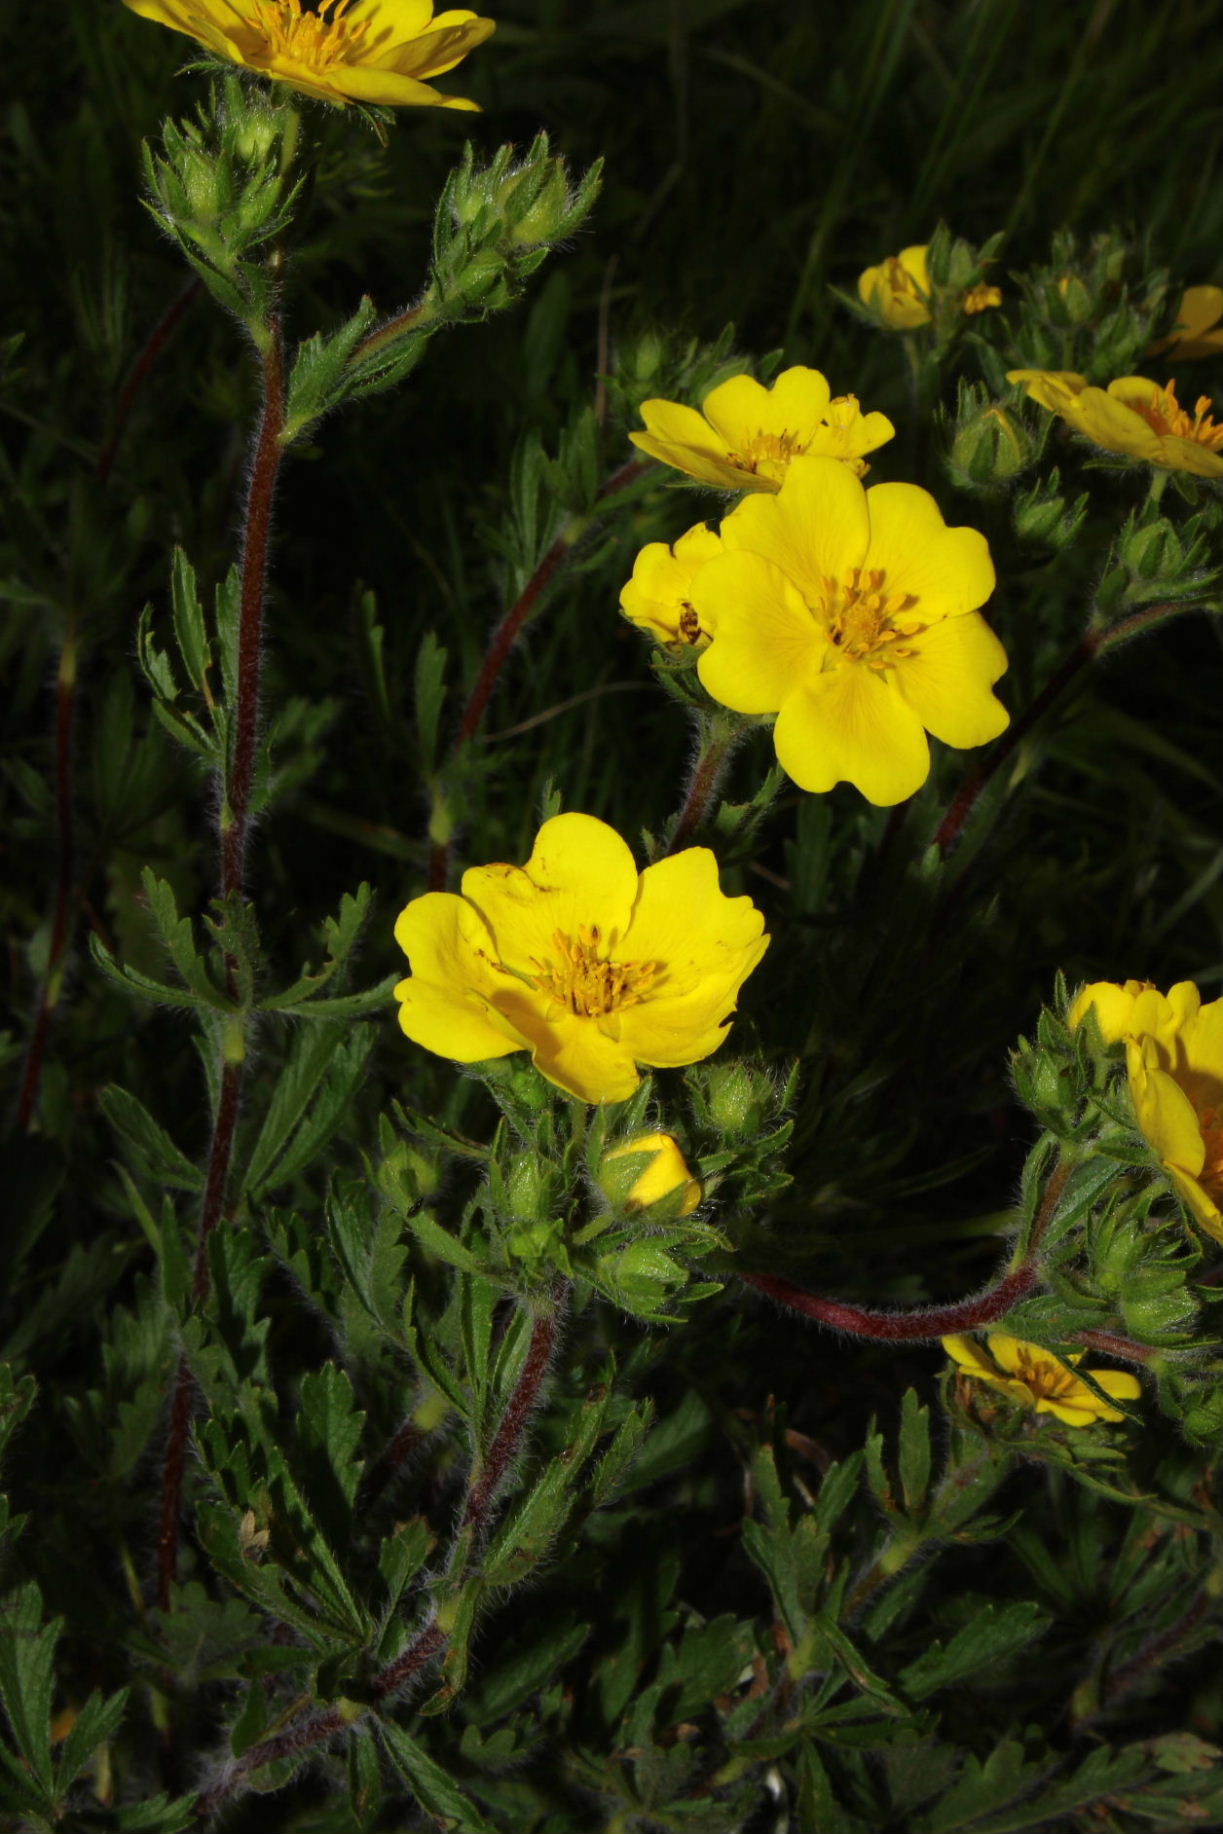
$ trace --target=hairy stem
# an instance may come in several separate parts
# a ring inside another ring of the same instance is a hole
[[[701,743],[691,771],[687,788],[668,847],[668,853],[674,853],[704,826],[721,784],[739,736],[738,726],[715,716],[702,718]]]
[[[460,1526],[473,1528],[477,1538],[486,1525],[498,1492],[510,1464],[522,1441],[555,1348],[560,1312],[558,1305],[536,1316],[522,1370],[485,1456],[470,1485]]]
[[[232,756],[222,802],[220,826],[220,888],[222,897],[243,892],[245,883],[250,798],[257,745],[262,657],[262,633],[273,504],[284,449],[281,442],[285,407],[283,340],[278,316],[271,324],[267,349],[262,354],[264,393],[250,469],[241,562],[239,648]]]
[[[1020,1300],[1028,1296],[1038,1284],[1037,1272],[1030,1264],[1009,1271],[996,1285],[975,1296],[949,1305],[897,1310],[865,1308],[818,1296],[768,1275],[741,1274],[742,1281],[786,1306],[846,1334],[861,1338],[892,1342],[920,1342],[975,1329],[997,1321]]]

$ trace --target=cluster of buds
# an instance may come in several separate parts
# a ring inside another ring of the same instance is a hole
[[[1023,307],[1017,347],[1021,363],[1026,367],[1080,371],[1092,382],[1130,373],[1140,359],[1168,298],[1168,276],[1163,270],[1145,272],[1128,243],[1114,233],[1100,234],[1084,245],[1069,231],[1054,236],[1050,262],[1021,280]]]
[[[166,123],[159,151],[146,144],[144,155],[150,208],[220,304],[236,314],[260,343],[269,319],[275,289],[274,263],[251,259],[285,230],[300,187],[291,178],[300,122],[295,107],[244,85],[235,75],[216,81],[209,106],[202,106],[196,120]]]
[[[571,181],[564,160],[551,154],[548,136],[541,132],[523,157],[516,160],[513,146],[502,146],[486,166],[478,166],[470,142],[446,185],[439,203],[434,234],[433,288],[451,315],[457,302],[466,310],[495,311],[512,304],[525,280],[543,263],[552,247],[574,233],[585,220],[601,188],[601,162],[595,162],[576,184]]]
[[[1110,560],[1095,594],[1096,615],[1107,624],[1146,606],[1161,604],[1173,611],[1186,603],[1197,603],[1218,585],[1219,569],[1214,562],[1218,538],[1206,514],[1195,514],[1178,527],[1160,514],[1157,504],[1148,501],[1140,510],[1133,511],[1119,533]]]

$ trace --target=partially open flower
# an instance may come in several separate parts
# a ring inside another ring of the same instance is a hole
[[[895,428],[881,412],[861,413],[856,396],[832,397],[828,382],[818,370],[795,366],[781,373],[769,389],[745,374],[728,379],[704,398],[701,410],[660,399],[646,400],[640,409],[648,431],[629,435],[634,444],[651,456],[695,478],[725,490],[778,491],[792,460],[805,454],[838,458],[859,475],[868,470],[864,456],[893,438]]]
[[[862,272],[858,281],[859,298],[885,325],[896,330],[915,329],[930,322],[931,283],[927,263],[927,245],[913,245]]]
[[[716,857],[706,848],[691,848],[656,862],[639,874],[627,845],[608,824],[573,812],[544,823],[525,868],[501,863],[467,870],[460,895],[431,892],[412,901],[401,914],[394,932],[414,971],[395,988],[406,1036],[437,1054],[469,1064],[526,1049],[545,1078],[585,1102],[622,1101],[640,1084],[636,1064],[667,1068],[695,1063],[714,1052],[726,1037],[741,986],[768,948],[761,914],[747,897],[727,898],[720,890]]]
[[[1117,1421],[1125,1418],[1122,1411],[1111,1406],[1044,1348],[1000,1332],[987,1335],[987,1352],[967,1335],[944,1336],[941,1344],[967,1378],[986,1383],[1039,1413],[1050,1413],[1070,1426],[1089,1426],[1100,1420]],[[1124,1371],[1092,1371],[1092,1380],[1105,1394],[1121,1400],[1135,1400],[1142,1394],[1138,1378]],[[1075,1366],[1082,1360],[1082,1353],[1073,1353],[1064,1360]]]
[[[1137,1124],[1197,1222],[1214,1239],[1223,1243],[1223,997],[1203,1006],[1196,984],[1179,982],[1165,996],[1147,982],[1128,981],[1122,985],[1096,982],[1082,990],[1069,1011],[1068,1024],[1076,1027],[1093,1007],[1104,1043],[1125,1042],[1130,1087]]]
[[[495,31],[495,23],[466,10],[450,10],[434,16],[432,0],[320,0],[316,8],[298,0],[124,0],[138,14],[191,37],[222,58],[282,82],[310,96],[341,106],[353,102],[478,110],[478,103],[435,90],[427,80],[453,68]]]
[[[707,645],[712,631],[703,625],[692,603],[692,583],[703,565],[722,550],[719,535],[702,523],[687,531],[671,547],[661,542],[648,544],[637,556],[631,579],[622,590],[620,604],[626,617],[675,653]]]
[[[1176,326],[1172,334],[1151,344],[1146,351],[1146,356],[1167,355],[1173,362],[1223,354],[1223,288],[1209,284],[1186,288],[1177,309]]]
[[[1223,477],[1223,423],[1215,423],[1210,413],[1210,397],[1199,397],[1192,415],[1178,403],[1174,382],[1162,386],[1147,377],[1120,377],[1103,389],[1089,385],[1082,374],[1018,369],[1008,373],[1008,381],[1023,384],[1029,397],[1059,416],[1078,433],[1105,450],[1142,461],[1160,469],[1177,470],[1208,478]]]
[[[678,1199],[678,1206],[672,1213],[679,1217],[687,1216],[698,1207],[702,1198],[702,1184],[694,1178],[674,1137],[668,1133],[656,1132],[635,1137],[614,1147],[604,1155],[599,1180],[608,1195],[618,1200],[621,1208],[628,1211],[644,1210],[667,1199]],[[649,1155],[630,1183],[620,1176],[621,1170],[631,1173],[631,1168],[619,1168],[616,1162],[639,1158]],[[627,1191],[621,1189],[622,1183],[628,1183]]]
[[[700,679],[713,698],[741,714],[778,714],[773,735],[779,762],[801,788],[822,793],[846,779],[874,804],[892,805],[915,793],[930,772],[927,732],[958,748],[983,744],[1004,730],[1009,716],[990,688],[1008,666],[1004,649],[976,610],[991,594],[995,577],[986,541],[976,530],[947,527],[931,494],[905,482],[865,488],[849,470],[825,458],[796,459],[778,496],[748,496],[722,524],[722,552],[703,567],[693,583],[694,606],[712,641],[697,660]]]

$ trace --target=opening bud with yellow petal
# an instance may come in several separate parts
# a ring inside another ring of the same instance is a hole
[[[690,1215],[702,1201],[702,1185],[692,1174],[677,1140],[670,1133],[654,1132],[633,1137],[609,1150],[604,1156],[598,1174],[599,1187],[617,1209],[629,1214],[650,1211],[652,1220],[672,1220]]]
[[[941,1344],[956,1364],[962,1381],[983,1383],[1036,1412],[1052,1414],[1065,1424],[1077,1427],[1091,1426],[1100,1421],[1118,1422],[1125,1418],[1123,1409],[1111,1405],[1109,1398],[1132,1403],[1142,1395],[1139,1379],[1127,1371],[1091,1371],[1092,1387],[1072,1370],[1082,1359],[1081,1351],[1060,1357],[1041,1346],[1000,1333],[990,1333],[984,1349],[972,1337],[961,1335],[944,1337]]]

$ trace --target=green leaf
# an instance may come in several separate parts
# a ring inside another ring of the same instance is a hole
[[[903,1397],[898,1453],[898,1466],[905,1507],[911,1514],[922,1510],[927,1495],[932,1462],[929,1409],[920,1405],[916,1391],[910,1388]]]
[[[53,1769],[51,1751],[51,1716],[55,1684],[54,1664],[56,1647],[62,1628],[62,1618],[44,1625],[42,1600],[38,1587],[30,1581],[0,1603],[0,1695],[19,1750],[45,1800],[53,1800]]]
[[[17,1377],[8,1363],[0,1365],[0,1458],[4,1454],[9,1440],[27,1416],[37,1396],[37,1384],[34,1377],[28,1373]]]
[[[211,698],[208,676],[213,661],[204,615],[198,596],[195,571],[183,550],[177,547],[173,551],[171,566],[171,592],[174,629],[179,651],[191,682],[207,700]]]
[[[353,1505],[364,1462],[358,1451],[367,1416],[357,1409],[348,1375],[334,1363],[325,1364],[320,1370],[304,1375],[300,1386],[297,1425],[300,1483],[318,1522],[334,1546],[345,1546],[351,1534]]]
[[[905,1693],[918,1700],[990,1666],[1003,1663],[1047,1631],[1052,1619],[1033,1602],[1024,1600],[1001,1605],[985,1605],[945,1646],[937,1642],[901,1672],[898,1683]]]
[[[113,1084],[99,1092],[99,1103],[109,1122],[125,1143],[138,1170],[156,1182],[195,1193],[203,1189],[203,1174],[180,1150],[133,1094]]]
[[[425,634],[417,654],[414,685],[417,744],[422,775],[431,777],[436,761],[438,731],[445,697],[445,672],[448,655],[431,630]]]
[[[55,1796],[61,1800],[98,1748],[114,1739],[122,1722],[130,1690],[126,1687],[105,1699],[95,1690],[83,1704],[61,1746],[55,1774]]]
[[[367,919],[372,901],[372,889],[364,881],[354,894],[344,894],[337,917],[325,917],[322,926],[326,957],[322,967],[316,970],[306,967],[297,981],[277,994],[266,997],[260,1002],[260,1010],[300,1013],[304,1016],[340,1016],[340,1011],[365,1010],[353,1006],[353,1001],[369,1002],[374,991],[347,997],[339,1001],[319,1002],[316,996],[347,962]],[[380,989],[385,986],[389,994],[389,984],[380,982]]]
[[[541,1637],[519,1653],[503,1658],[475,1693],[466,1696],[463,1714],[470,1723],[481,1726],[501,1721],[524,1705],[536,1694],[559,1677],[565,1668],[577,1655],[591,1635],[592,1625],[568,1618],[561,1622],[549,1625]]]
[[[315,420],[343,400],[346,393],[345,380],[349,359],[378,316],[372,302],[367,296],[362,298],[356,311],[340,329],[330,335],[316,334],[302,342],[295,353],[289,377],[282,444],[286,445]]]
[[[246,1171],[245,1186],[254,1196],[271,1185],[287,1182],[306,1166],[331,1139],[361,1081],[365,1064],[377,1037],[374,1027],[319,1026],[301,1029],[295,1036],[289,1061],[280,1076]]]
[[[420,1744],[392,1722],[380,1718],[377,1722],[378,1733],[394,1765],[419,1803],[437,1822],[440,1827],[458,1834],[497,1834],[497,1830],[488,1822],[454,1780],[424,1749]]]
[[[153,1003],[180,1009],[231,1011],[236,1010],[225,996],[213,989],[207,997],[180,986],[173,986],[157,981],[134,968],[123,966],[107,951],[94,931],[89,936],[90,953],[95,964],[108,979],[128,993]]]

